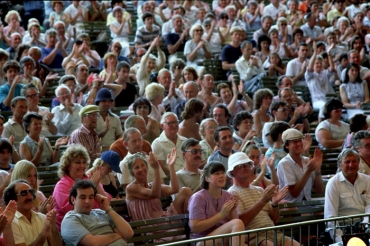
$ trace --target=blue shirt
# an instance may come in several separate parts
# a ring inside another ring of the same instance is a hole
[[[176,115],[177,115],[179,121],[182,121],[181,113],[184,111],[184,108],[187,101],[185,100],[180,103],[176,105],[175,110],[174,110]]]
[[[172,32],[166,35],[166,46],[171,45],[173,45],[177,43],[180,38],[180,35],[178,33]],[[182,52],[184,51],[185,44],[187,40],[185,39],[184,39],[176,51],[177,53],[177,51]]]
[[[3,100],[8,96],[10,89],[10,87],[8,83],[4,84],[5,85],[0,86],[0,106],[2,111],[11,111],[11,108],[6,106],[3,104]],[[15,89],[14,93],[14,97],[21,96],[21,89],[23,86],[22,84],[18,84]]]
[[[45,64],[46,65],[50,68],[62,68],[62,63],[64,58],[59,48],[53,60],[49,65]],[[42,52],[42,54],[41,61],[51,53],[54,49],[55,48],[49,48],[43,47],[45,48],[41,48]]]

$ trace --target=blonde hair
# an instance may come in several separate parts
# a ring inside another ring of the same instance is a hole
[[[31,162],[26,160],[21,160],[16,163],[14,168],[13,169],[11,177],[11,182],[22,179],[27,181],[27,177],[33,168],[36,172],[36,176],[37,174],[37,169],[35,165]],[[41,202],[38,196],[37,195],[39,187],[37,180],[35,186],[36,187],[32,187],[35,191],[36,195],[36,199],[34,199],[33,203],[36,208],[38,208]]]
[[[61,158],[59,167],[58,171],[58,175],[61,179],[64,175],[69,175],[69,167],[71,164],[73,160],[79,157],[83,157],[89,165],[90,163],[90,158],[87,151],[85,147],[79,144],[73,144],[68,146],[68,147]]]
[[[117,55],[112,52],[109,52],[105,54],[103,60],[104,68],[107,69],[107,61],[109,57],[114,57],[116,61],[116,65],[118,63],[117,56]]]
[[[19,22],[21,22],[22,19],[21,18],[19,14],[16,10],[12,10],[10,11],[6,14],[5,19],[4,19],[7,24],[9,24],[11,14],[12,15],[16,15]]]
[[[164,86],[156,83],[152,83],[148,85],[145,90],[146,96],[149,101],[153,101],[154,100],[161,95],[165,96],[164,95]]]
[[[204,27],[200,24],[194,24],[191,28],[189,34],[191,38],[193,38],[193,34],[195,29],[197,28],[201,28],[204,32]]]
[[[94,169],[95,169],[104,165],[105,162],[100,158],[97,158],[93,163],[93,165],[92,165]]]

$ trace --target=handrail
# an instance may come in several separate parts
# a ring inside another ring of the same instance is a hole
[[[161,244],[161,245],[166,246],[184,245],[192,243],[195,243],[203,241],[214,240],[216,239],[229,237],[242,235],[247,233],[248,234],[261,232],[274,230],[274,231],[278,230],[281,231],[286,229],[290,229],[296,227],[315,224],[322,222],[328,222],[341,220],[354,219],[356,218],[370,216],[370,214],[359,214],[355,215],[347,216],[336,217],[325,219],[315,220],[290,224],[282,225],[278,226],[268,227],[251,230],[244,231],[240,232],[225,234],[214,236],[205,237],[177,242],[165,244]]]

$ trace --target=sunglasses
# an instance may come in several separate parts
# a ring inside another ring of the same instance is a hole
[[[36,198],[36,195],[34,189],[31,189],[27,190],[22,190],[17,194],[16,194],[17,196],[26,197],[28,193],[34,197],[32,198]]]

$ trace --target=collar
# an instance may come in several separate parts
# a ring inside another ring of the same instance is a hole
[[[18,220],[19,219],[23,217],[28,221],[28,220],[22,213],[17,210],[15,214],[15,216]],[[32,218],[34,217],[34,213],[36,216],[37,213],[32,210],[31,211],[31,220],[32,222]]]
[[[81,128],[81,131],[89,134],[97,134],[96,130],[95,129],[91,131],[88,129],[82,124],[80,128]]]
[[[350,183],[346,178],[341,170],[338,174],[339,176],[339,180],[342,182],[346,182]],[[357,172],[357,177],[355,181],[355,183],[362,179],[361,175],[358,173]]]
[[[8,121],[9,124],[12,125],[17,125],[15,124],[21,125],[19,124],[13,120],[11,119],[13,118],[9,118]]]
[[[184,168],[183,167],[182,171],[188,173],[190,175],[201,175],[202,173],[203,172],[199,169],[198,168],[197,172],[193,172],[189,171]]]
[[[174,28],[172,28],[171,33],[177,34],[180,35],[183,33],[177,33]],[[182,32],[184,31],[183,29]]]
[[[160,140],[163,142],[172,142],[165,134],[164,130],[160,135],[159,137],[159,141]],[[177,139],[176,143],[180,142],[179,141],[179,140],[184,141],[188,139],[182,136],[177,133]]]

